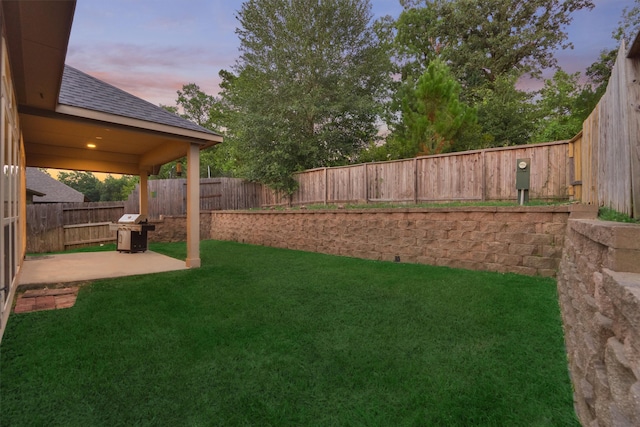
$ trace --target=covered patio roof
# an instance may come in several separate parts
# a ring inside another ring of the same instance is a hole
[[[45,1],[11,1],[5,3],[5,21],[11,57],[11,67],[16,85],[16,94],[26,156],[26,166],[128,174],[155,174],[161,165],[185,156],[191,144],[197,144],[201,149],[222,142],[222,136],[64,64],[76,0]]]
[[[32,0],[28,1],[0,0],[8,52],[1,60],[6,75],[13,83],[24,147],[24,166],[140,175],[140,188],[146,188],[148,175],[157,173],[162,164],[187,156],[187,267],[199,267],[199,150],[222,142],[222,136],[64,64],[77,0]],[[148,193],[140,190],[140,213],[147,214]]]

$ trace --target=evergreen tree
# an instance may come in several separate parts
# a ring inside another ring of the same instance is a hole
[[[427,69],[415,83],[410,77],[402,87],[402,120],[396,127],[383,148],[371,147],[368,157],[376,160],[397,159],[448,152],[456,150],[456,145],[476,145],[470,139],[480,137],[480,130],[477,124],[476,112],[460,100],[460,85],[454,78],[446,64],[438,59],[431,61]]]
[[[426,71],[417,81],[414,90],[403,99],[403,117],[406,130],[405,135],[411,146],[419,148],[418,155],[436,154],[451,151],[463,128],[474,125],[477,121],[476,112],[460,101],[460,86],[451,73],[449,69],[442,61],[434,60],[429,65]]]

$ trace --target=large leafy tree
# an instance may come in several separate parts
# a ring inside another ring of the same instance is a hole
[[[220,125],[222,113],[222,103],[220,99],[214,96],[207,94],[195,83],[191,83],[183,85],[182,89],[177,91],[178,97],[175,104],[178,106],[178,111],[182,110],[182,117],[192,121],[205,128],[215,131],[220,131]]]
[[[536,128],[536,115],[535,107],[532,102],[535,94],[521,90],[517,88],[517,74],[498,76],[491,86],[485,85],[475,88],[473,96],[478,114],[478,121],[483,130],[482,144],[471,148],[484,148],[488,146],[505,146],[527,144]]]
[[[75,171],[65,172],[63,171],[58,173],[57,180],[82,193],[90,201],[95,202],[100,201],[100,181],[91,172],[79,171]]]
[[[117,178],[109,174],[99,183],[100,196],[100,201],[120,201],[127,200],[128,196],[135,188],[139,181],[139,177],[137,176],[124,175]]]
[[[239,27],[236,31],[240,39],[241,55],[231,71],[222,70],[222,96],[231,108],[226,124],[228,142],[235,146],[239,171],[246,178],[258,180],[276,189],[291,192],[296,186],[291,174],[297,170],[347,163],[377,135],[377,122],[380,112],[379,102],[384,95],[391,66],[384,32],[375,32],[369,0],[247,0],[238,13]]]
[[[160,105],[165,109],[210,130],[222,132],[222,125],[225,108],[221,99],[206,93],[195,83],[184,84],[177,92],[176,106]],[[233,175],[233,168],[229,160],[228,149],[228,144],[222,144],[203,150],[200,154],[200,177],[212,176]],[[166,179],[179,177],[176,172],[178,162],[186,167],[186,157],[163,165],[156,178]]]
[[[577,10],[594,6],[591,0],[401,0],[404,9],[396,23],[399,56],[407,66],[406,71],[411,73],[414,68],[424,68],[434,57],[439,56],[448,62],[454,72],[467,87],[494,81],[499,77],[515,72],[537,74],[543,69],[555,66],[556,60],[553,54],[555,49],[571,47],[565,30],[572,20],[571,13]]]
[[[552,78],[545,81],[544,86],[540,93],[540,99],[537,104],[539,111],[538,129],[533,138],[534,142],[542,142],[569,139],[576,135],[582,129],[582,123],[588,114],[586,110],[590,110],[587,106],[591,102],[585,103],[585,91],[590,91],[590,87],[582,87],[579,82],[580,73],[569,74],[559,69]]]
[[[92,202],[105,201],[117,201],[126,200],[128,196],[133,190],[139,181],[139,177],[135,176],[124,175],[117,178],[111,175],[107,175],[104,181],[100,181],[93,173],[84,171],[68,171],[70,172],[60,171],[57,176],[57,180],[84,194],[87,199]]]

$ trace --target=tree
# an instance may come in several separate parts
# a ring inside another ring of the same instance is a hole
[[[122,201],[127,199],[129,195],[135,188],[135,187],[139,182],[139,177],[135,176],[124,175],[119,178],[116,178],[109,174],[99,185],[100,191],[100,201]]]
[[[176,115],[180,116],[179,111],[177,106],[172,106],[161,104],[158,106]]]
[[[632,43],[640,30],[640,0],[635,0],[635,3],[633,7],[626,6],[623,10],[621,18],[618,24],[618,28],[612,33],[613,38],[619,41],[624,40],[628,46]]]
[[[478,123],[482,129],[481,144],[477,146],[467,148],[485,148],[489,146],[505,146],[525,144],[529,142],[535,129],[535,108],[532,102],[534,94],[518,89],[516,85],[518,79],[516,74],[497,77],[490,88],[486,85],[476,88],[471,98],[475,100],[475,106],[478,112]]]
[[[385,95],[391,67],[384,33],[373,30],[370,0],[297,0],[247,0],[238,13],[239,27],[236,31],[240,39],[242,53],[231,71],[222,70],[222,98],[230,108],[226,120],[227,139],[235,149],[234,155],[238,165],[238,173],[247,178],[260,181],[276,189],[291,192],[295,187],[292,172],[310,168],[347,163],[377,135],[377,119],[381,111],[379,102]]]
[[[69,172],[59,172],[57,180],[82,193],[89,200],[95,202],[100,201],[100,181],[91,172],[77,171],[73,171]]]
[[[398,55],[404,61],[406,73],[410,73],[417,69],[423,69],[436,56],[446,61],[466,88],[495,82],[498,77],[516,72],[519,76],[525,72],[536,75],[543,69],[555,66],[557,62],[552,52],[559,48],[573,47],[567,41],[566,28],[571,21],[571,13],[581,9],[594,7],[593,0],[400,0],[404,9],[396,23]]]
[[[556,66],[555,50],[569,47],[566,28],[572,19],[571,14],[578,10],[593,7],[593,0],[400,0],[404,10],[393,24],[395,32],[394,49],[399,65],[398,72],[403,80],[420,76],[429,64],[436,59],[446,62],[462,87],[460,99],[476,109],[480,131],[464,143],[459,142],[453,149],[480,148],[490,146],[522,144],[529,142],[535,128],[535,118],[531,95],[517,89],[516,82],[524,75],[538,76],[543,69]],[[400,110],[400,95],[396,95],[390,104],[391,127]]]
[[[402,102],[402,111],[403,125],[396,139],[403,148],[401,156],[406,158],[421,155],[437,154],[451,151],[458,140],[461,139],[465,130],[476,126],[477,119],[476,112],[460,101],[460,86],[451,73],[446,64],[439,60],[433,60],[414,85],[411,78],[407,81]]]
[[[205,93],[194,82],[183,86],[182,90],[177,91],[178,96],[176,103],[183,112],[182,117],[192,121],[201,126],[216,132],[222,133],[224,120],[228,109],[222,99]],[[210,176],[227,176],[234,175],[235,167],[231,154],[233,150],[229,140],[201,151],[200,156],[200,177]],[[186,165],[186,159],[180,159],[181,164]]]
[[[225,108],[220,98],[207,94],[195,83],[190,83],[183,86],[177,93],[176,106],[160,106],[165,109],[212,131],[222,132],[222,125]],[[209,175],[216,176],[233,175],[233,166],[229,161],[227,153],[229,144],[225,142],[225,144],[213,146],[200,152],[200,176],[205,177]],[[186,158],[183,158],[170,162],[162,166],[156,177],[161,179],[174,178],[179,178],[176,172],[177,164],[181,163],[186,168]]]
[[[207,94],[201,90],[199,86],[194,83],[183,85],[182,90],[177,91],[178,97],[176,103],[178,107],[182,109],[182,117],[192,121],[201,126],[210,130],[216,131],[220,131],[221,102],[219,98]]]
[[[592,90],[590,85],[580,85],[580,73],[569,74],[559,69],[554,75],[553,79],[546,80],[543,88],[540,92],[541,98],[537,105],[539,112],[538,129],[533,138],[533,142],[544,142],[569,139],[580,132],[583,123],[597,103],[596,93]]]
[[[593,85],[596,98],[599,99],[605,92],[614,65],[618,55],[618,48],[608,50],[606,49],[601,51],[598,60],[588,67],[586,74]],[[612,33],[612,37],[619,42],[625,40],[628,48],[640,31],[640,0],[635,0],[635,5],[632,7],[624,7],[621,18],[618,24],[618,28]]]
[[[87,199],[92,202],[105,201],[119,201],[126,200],[139,181],[139,177],[135,176],[124,175],[119,178],[116,178],[109,174],[102,183],[92,172],[76,171],[69,172],[59,172],[57,180],[84,194]]]
[[[594,87],[594,91],[598,94],[598,99],[604,94],[614,66],[617,58],[618,53],[618,49],[613,49],[609,50],[602,50],[597,61],[590,65],[587,69],[585,73],[591,83]]]

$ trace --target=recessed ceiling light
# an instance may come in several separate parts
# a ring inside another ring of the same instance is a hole
[[[88,143],[87,146],[89,148],[96,148],[96,144],[90,143]]]
[[[100,140],[104,138],[100,136],[96,136],[95,139]]]

